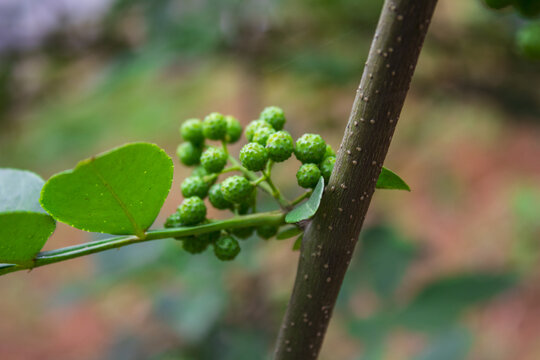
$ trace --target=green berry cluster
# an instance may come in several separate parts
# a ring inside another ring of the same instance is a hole
[[[206,197],[212,207],[219,210],[228,210],[238,216],[256,213],[256,189],[260,188],[276,200],[283,209],[291,209],[293,203],[285,199],[271,179],[271,172],[274,164],[283,162],[294,155],[302,164],[296,175],[298,184],[304,188],[314,188],[322,175],[328,181],[335,162],[335,154],[330,146],[318,134],[305,134],[295,142],[292,136],[284,129],[286,118],[282,109],[271,105],[261,112],[259,118],[250,122],[244,129],[236,118],[215,112],[205,117],[203,121],[196,119],[190,119],[181,124],[180,133],[184,142],[178,146],[177,155],[182,164],[193,167],[192,174],[184,179],[180,187],[184,199],[176,211],[165,221],[165,227],[174,228],[199,226],[212,222],[207,219]],[[255,233],[262,239],[269,239],[277,235],[280,227],[272,223],[259,226],[242,226],[235,222],[235,226],[208,233],[186,236],[179,238],[185,251],[195,254],[202,253],[211,245],[216,257],[221,260],[233,260],[240,251],[239,239],[247,239]],[[237,160],[229,154],[228,145],[238,141],[243,132],[248,142],[241,149]],[[220,147],[209,143],[213,141],[220,142]],[[299,202],[306,197],[301,195]]]

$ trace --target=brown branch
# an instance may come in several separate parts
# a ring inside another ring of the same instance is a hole
[[[317,359],[332,312],[374,191],[376,182],[388,150],[409,86],[437,0],[386,0],[379,21],[345,132],[335,166],[318,211],[306,228],[293,291],[279,334],[275,352],[274,360],[294,360]]]

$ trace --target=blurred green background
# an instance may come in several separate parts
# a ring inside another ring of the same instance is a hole
[[[523,59],[515,49],[514,33],[527,22],[510,11],[495,12],[484,8],[479,0],[440,0],[386,164],[410,183],[412,193],[377,191],[360,245],[347,277],[320,358],[324,360],[376,360],[540,359],[540,63]],[[296,137],[306,132],[318,132],[337,149],[350,111],[382,2],[377,0],[5,0],[0,3],[0,166],[30,169],[46,178],[86,157],[128,141],[154,141],[173,156],[180,137],[177,130],[182,120],[216,111],[237,116],[245,126],[267,105],[281,106],[289,119],[286,128]],[[112,359],[267,359],[292,287],[298,253],[291,251],[292,242],[252,238],[242,243],[242,254],[232,263],[220,263],[210,253],[194,256],[184,253],[174,239],[140,245],[0,278],[0,359]],[[47,250],[96,238],[61,224],[46,246]],[[159,226],[181,200],[179,182],[188,172],[177,163],[173,189],[155,226]],[[299,165],[292,160],[276,169],[276,182],[292,194],[296,187],[290,175]]]

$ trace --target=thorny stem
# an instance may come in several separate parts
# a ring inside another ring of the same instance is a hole
[[[229,219],[210,222],[199,226],[172,228],[146,231],[144,240],[134,235],[115,237],[49,251],[41,252],[34,258],[32,266],[12,265],[5,265],[0,266],[0,275],[27,269],[30,270],[34,268],[67,260],[112,249],[119,248],[129,245],[149,241],[203,234],[216,231],[249,227],[254,227],[264,225],[283,225],[285,214],[280,211],[273,211],[261,213],[241,216],[235,216]]]
[[[317,359],[332,312],[374,191],[376,182],[379,175],[395,129],[437,0],[385,0],[379,21],[341,145],[332,174],[318,210],[305,229],[294,287],[279,333],[273,360],[298,360]]]

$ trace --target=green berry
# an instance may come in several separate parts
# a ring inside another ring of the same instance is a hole
[[[219,231],[215,232],[194,236],[190,236],[179,239],[182,240],[182,246],[184,250],[192,254],[197,254],[205,251],[208,246],[209,245],[214,242],[218,239],[220,235]]]
[[[183,122],[180,128],[180,133],[182,138],[186,141],[188,141],[194,144],[201,144],[204,142],[203,127],[202,122],[198,119],[190,119]]]
[[[180,144],[177,149],[177,155],[181,163],[187,166],[191,166],[199,164],[202,153],[202,148],[190,142],[185,142],[187,143]]]
[[[250,237],[255,229],[252,227],[247,227],[243,228],[238,228],[234,229],[231,231],[233,235],[241,239],[246,239]]]
[[[196,196],[186,198],[178,208],[179,219],[182,224],[186,226],[195,225],[201,222],[205,219],[207,210],[203,200]]]
[[[181,185],[181,189],[182,195],[186,198],[196,196],[202,199],[207,196],[210,184],[204,180],[204,178],[196,176],[191,176],[186,178],[185,178]]]
[[[260,145],[265,146],[266,146],[268,138],[273,134],[276,132],[273,128],[259,127],[255,132],[253,136],[253,142],[259,143]]]
[[[484,0],[487,6],[493,9],[502,9],[510,5],[515,1],[513,0]]]
[[[204,137],[208,139],[215,140],[224,140],[227,134],[227,122],[224,116],[216,112],[207,115],[202,124]]]
[[[181,220],[180,222],[180,217],[178,212],[175,212],[168,217],[165,222],[164,225],[165,228],[170,228],[181,227],[182,225]]]
[[[179,239],[182,241],[182,246],[185,251],[192,254],[198,254],[204,252],[207,248],[209,244],[203,240],[198,237],[194,236],[190,236]]]
[[[227,116],[225,117],[227,124],[227,130],[226,137],[225,139],[227,143],[233,143],[237,142],[240,138],[242,134],[242,127],[240,123],[237,119],[232,116]]]
[[[225,261],[229,261],[234,259],[239,253],[241,249],[237,240],[230,236],[224,236],[215,242],[214,247],[214,252],[216,256],[219,260]]]
[[[323,177],[325,181],[325,184],[327,184],[330,178],[330,176],[333,170],[336,159],[336,157],[334,156],[330,156],[326,158],[325,158],[320,165],[320,170]]]
[[[271,106],[265,108],[260,115],[260,119],[265,121],[269,123],[276,131],[282,130],[286,121],[283,110],[280,108],[275,106]]]
[[[267,225],[263,225],[258,227],[257,227],[256,231],[259,236],[264,239],[269,239],[277,234],[277,233],[279,229],[277,226]]]
[[[225,199],[221,190],[221,184],[214,184],[210,189],[208,194],[209,200],[213,207],[223,210],[224,209],[229,209],[233,207],[232,203]]]
[[[201,164],[204,168],[206,170],[210,173],[218,173],[222,171],[225,166],[227,162],[227,155],[224,150],[218,148],[210,147],[204,151],[200,159]]]
[[[198,166],[193,169],[191,174],[192,176],[196,176],[203,177],[209,175],[208,171],[203,168],[202,166]]]
[[[316,134],[305,134],[297,140],[295,148],[295,154],[298,160],[304,164],[308,163],[312,163],[317,164],[321,162],[323,158],[326,151],[326,145],[324,141],[320,135]]]
[[[246,138],[249,142],[253,142],[253,137],[255,133],[259,128],[264,127],[270,129],[272,129],[271,125],[268,123],[262,120],[255,120],[251,122],[250,122],[246,128],[245,130],[245,134]]]
[[[251,196],[254,188],[252,184],[244,177],[235,175],[228,178],[223,181],[221,185],[221,190],[224,196],[228,201],[239,204],[243,202]]]
[[[276,162],[281,162],[287,160],[292,154],[294,150],[294,144],[293,139],[289,133],[285,131],[279,131],[269,136],[266,146],[266,149],[268,153],[269,158]]]
[[[517,44],[520,51],[522,53],[526,56],[532,59],[540,59],[540,23],[531,23],[531,24],[520,29],[517,35]]]
[[[327,143],[325,153],[323,157],[323,160],[328,157],[335,157],[336,155],[334,151],[330,145],[328,144]]]
[[[317,184],[321,176],[321,172],[317,165],[313,164],[305,164],[301,166],[296,175],[298,185],[304,188],[314,188]]]
[[[533,18],[537,17],[540,13],[540,1],[536,0],[513,0],[513,4],[516,10],[524,17],[529,18]]]
[[[259,171],[264,169],[268,160],[268,155],[266,149],[261,145],[257,143],[248,143],[241,149],[239,157],[241,162],[243,166],[249,170],[254,171]]]

